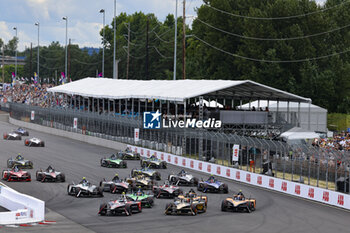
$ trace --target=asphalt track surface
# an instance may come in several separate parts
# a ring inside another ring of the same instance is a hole
[[[83,176],[96,185],[103,178],[112,178],[116,172],[121,177],[129,176],[131,168],[139,166],[139,161],[128,161],[128,169],[103,168],[99,166],[99,161],[102,156],[107,156],[114,152],[113,150],[39,132],[30,131],[30,136],[34,136],[45,140],[45,148],[29,148],[24,146],[24,141],[10,141],[0,140],[0,166],[1,170],[5,169],[7,159],[20,153],[26,158],[34,161],[34,169],[30,170],[34,179],[35,171],[40,168],[45,168],[50,164],[66,174],[66,183],[43,183],[33,180],[27,183],[6,183],[11,187],[19,191],[36,197],[45,201],[48,208],[85,227],[96,232],[126,232],[130,233],[143,232],[163,233],[210,232],[251,232],[264,232],[268,233],[281,232],[289,233],[304,232],[327,233],[331,232],[344,233],[350,231],[350,213],[343,210],[300,199],[226,180],[229,186],[230,194],[207,194],[209,198],[207,212],[196,216],[168,216],[164,215],[165,204],[171,201],[163,198],[155,200],[155,206],[151,209],[144,208],[142,213],[127,216],[111,216],[105,217],[97,215],[100,203],[117,198],[117,195],[106,193],[104,198],[78,198],[66,195],[67,184],[72,181],[79,182]],[[221,212],[220,207],[222,200],[242,188],[245,195],[257,198],[257,211],[250,213],[241,213]],[[170,165],[167,170],[160,170],[162,177],[162,182],[172,172],[178,172],[180,168]],[[0,133],[9,132],[17,127],[0,121]],[[201,173],[189,171],[200,179],[208,177]],[[184,187],[185,192],[190,188]]]

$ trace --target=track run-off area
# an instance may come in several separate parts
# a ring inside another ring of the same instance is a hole
[[[100,166],[100,158],[108,156],[116,151],[114,150],[35,131],[29,129],[30,137],[37,137],[45,141],[45,148],[29,148],[24,146],[24,140],[18,141],[12,141],[0,140],[0,170],[6,169],[7,158],[14,157],[19,153],[34,163],[34,169],[29,170],[32,176],[32,182],[4,182],[9,186],[20,192],[30,195],[45,201],[47,208],[86,228],[96,232],[126,232],[130,233],[147,232],[159,233],[214,232],[221,233],[244,232],[275,233],[280,232],[287,233],[306,232],[310,233],[349,232],[350,226],[350,212],[340,209],[301,199],[224,179],[218,178],[229,185],[229,194],[208,194],[208,208],[206,213],[195,216],[168,216],[164,214],[165,206],[172,199],[155,199],[155,204],[153,208],[143,208],[143,212],[129,216],[99,216],[98,211],[101,203],[118,198],[117,194],[104,193],[104,198],[76,198],[67,194],[67,185],[73,181],[77,184],[84,176],[92,183],[98,185],[103,178],[111,179],[117,172],[121,178],[128,177],[132,168],[140,168],[140,161],[127,161],[128,169],[105,168]],[[221,201],[238,191],[242,190],[246,197],[256,198],[257,210],[251,213],[243,213],[221,212]],[[64,172],[66,176],[66,183],[42,183],[35,180],[35,171],[41,168],[45,169],[51,164],[56,170]],[[169,164],[167,169],[159,169],[163,179],[158,184],[163,184],[169,174],[179,172],[180,168]],[[0,133],[10,132],[17,127],[8,123],[0,122]],[[189,170],[187,171],[199,178],[206,179],[209,175]],[[63,222],[57,221],[54,232],[59,232],[59,227],[66,228]],[[26,229],[18,228],[16,232],[26,232]],[[182,187],[183,191],[188,191],[191,187]],[[0,230],[5,232],[7,228],[1,228]],[[125,147],[117,149],[124,150]]]

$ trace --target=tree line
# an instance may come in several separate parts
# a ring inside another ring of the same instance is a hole
[[[186,33],[186,77],[190,79],[220,79],[235,80],[248,79],[303,96],[311,98],[315,104],[334,112],[350,113],[350,9],[348,0],[329,0],[321,6],[310,0],[203,0],[203,4],[197,10],[197,18],[187,18]],[[122,13],[116,17],[116,35],[118,67],[118,78],[123,79],[173,79],[174,30],[175,18],[170,13],[162,23],[154,14],[135,13],[131,14]],[[69,77],[74,80],[86,77],[96,77],[96,70],[101,73],[102,65],[102,49],[90,55],[75,44],[70,44],[69,49]],[[40,77],[54,77],[56,69],[59,73],[64,71],[65,48],[57,42],[53,42],[48,46],[40,47]],[[105,41],[100,40],[105,46],[105,77],[113,77],[113,21],[105,27]],[[180,16],[177,20],[177,79],[182,79],[182,40],[183,20]],[[27,57],[22,75],[31,76],[36,70],[36,48],[27,48],[22,54]],[[8,53],[12,52],[11,45],[6,45]],[[102,39],[103,32],[101,29],[100,34]]]

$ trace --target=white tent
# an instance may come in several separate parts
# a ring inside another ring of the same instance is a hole
[[[288,113],[289,115],[289,122],[294,123],[297,121],[299,109],[299,103],[295,102],[290,102],[288,107],[288,102],[284,101],[278,101],[280,102],[274,101],[261,100],[259,101],[254,101],[240,106],[237,108],[244,110],[249,110],[254,106],[257,111],[261,107],[264,111],[267,106],[270,112],[273,113],[273,117],[275,118],[278,112],[280,117],[282,117],[286,122],[288,119]],[[310,130],[312,131],[327,132],[327,110],[316,105],[305,103],[300,103],[300,127],[304,129],[308,129],[309,119],[309,109],[310,111]]]
[[[310,139],[319,138],[319,135],[316,133],[311,131],[307,131],[303,129],[298,127],[295,127],[281,134],[280,137],[284,138],[287,140],[307,139]]]
[[[48,89],[49,92],[56,93],[64,93],[70,95],[77,95],[87,97],[113,99],[156,99],[182,102],[188,99],[203,96],[219,96],[222,98],[249,98],[253,97],[259,99],[265,98],[307,102],[312,100],[299,96],[261,84],[248,80],[233,81],[229,80],[147,80],[122,80],[103,78],[86,78]]]

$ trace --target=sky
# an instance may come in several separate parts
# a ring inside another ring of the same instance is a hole
[[[73,44],[77,44],[81,47],[101,47],[101,38],[98,31],[102,28],[102,14],[99,13],[100,9],[105,9],[106,15],[106,25],[112,22],[114,8],[114,0],[0,0],[0,36],[6,43],[16,34],[12,27],[17,27],[19,42],[19,50],[23,51],[26,47],[30,47],[30,43],[33,42],[33,47],[37,46],[37,39],[38,27],[34,25],[36,21],[40,23],[40,45],[48,45],[53,41],[57,41],[61,44],[65,45],[65,21],[61,19],[64,15],[68,17],[68,38],[71,38]],[[165,17],[170,13],[175,15],[175,10],[176,0],[117,0],[117,16],[122,12],[129,14],[141,11],[145,13],[154,13],[160,21],[164,21]],[[187,16],[196,14],[194,9],[202,4],[203,0],[186,0]],[[178,16],[182,15],[182,4],[183,0],[178,0]],[[320,4],[326,0],[315,0]],[[188,22],[191,23],[191,17]]]

